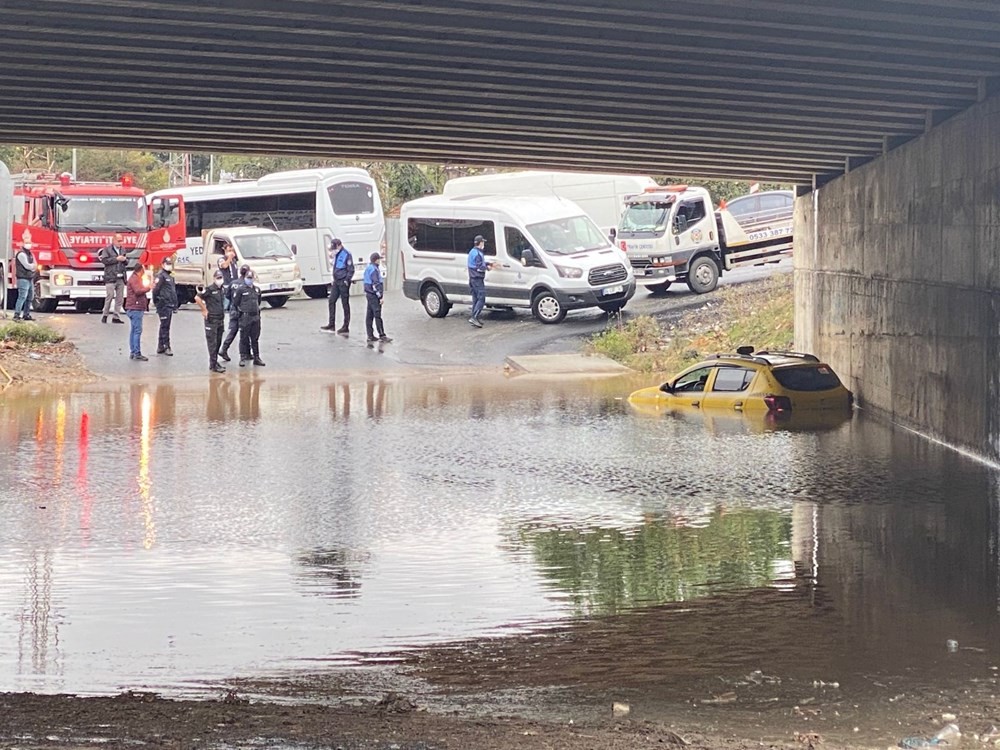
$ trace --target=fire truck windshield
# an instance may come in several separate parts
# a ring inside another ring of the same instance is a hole
[[[141,197],[102,195],[73,195],[67,196],[65,206],[57,202],[57,227],[62,228],[73,228],[80,227],[96,231],[106,229],[120,229],[126,231],[142,231],[147,230],[144,201]]]

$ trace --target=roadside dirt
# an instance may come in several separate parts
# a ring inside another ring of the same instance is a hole
[[[809,744],[775,745],[676,731],[660,724],[610,719],[602,725],[574,725],[506,717],[476,718],[429,713],[402,696],[388,695],[381,701],[360,706],[285,705],[250,702],[233,694],[214,701],[166,701],[150,694],[128,692],[111,698],[83,698],[14,694],[0,695],[0,741],[3,747],[43,750],[99,746],[109,748],[160,747],[164,748],[237,747],[339,748],[343,750],[586,750],[632,750],[636,748],[677,748],[731,750],[804,748]]]
[[[69,383],[75,385],[93,382],[100,379],[84,365],[84,361],[72,343],[36,344],[27,345],[9,341],[0,341],[0,366],[11,377],[12,383],[0,371],[0,387],[35,384],[48,385]]]

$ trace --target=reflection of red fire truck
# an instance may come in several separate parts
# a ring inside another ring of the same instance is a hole
[[[99,306],[104,297],[103,265],[98,259],[99,251],[111,242],[116,233],[121,233],[130,268],[137,261],[147,264],[158,264],[185,246],[185,223],[183,202],[179,196],[163,196],[147,201],[141,188],[133,186],[131,175],[126,175],[119,183],[76,182],[67,174],[14,175],[15,214],[12,229],[12,255],[19,250],[23,242],[30,241],[38,264],[39,274],[35,285],[34,310],[52,313],[60,301],[74,301],[80,310]],[[13,286],[13,267],[6,270]]]

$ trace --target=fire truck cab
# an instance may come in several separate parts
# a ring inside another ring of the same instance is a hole
[[[184,246],[184,206],[180,196],[161,196],[148,201],[142,189],[134,185],[130,175],[125,175],[120,182],[79,182],[68,173],[59,174],[14,175],[15,214],[12,229],[12,258],[25,242],[30,242],[38,265],[33,306],[38,312],[53,312],[60,301],[73,301],[80,311],[98,307],[104,298],[104,267],[98,257],[101,250],[119,233],[131,267],[137,262],[155,266]],[[14,287],[12,262],[5,270],[9,287]]]

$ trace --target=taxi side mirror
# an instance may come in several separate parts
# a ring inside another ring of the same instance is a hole
[[[666,393],[673,393],[674,389],[672,384],[668,382],[664,382],[659,388],[660,391]]]

